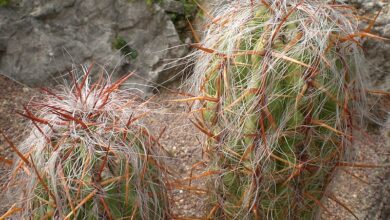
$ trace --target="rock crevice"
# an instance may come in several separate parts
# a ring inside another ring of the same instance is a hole
[[[183,56],[188,50],[184,47],[171,48],[182,44],[173,23],[163,9],[157,5],[147,5],[144,0],[129,1],[125,0],[109,0],[105,1],[95,0],[57,0],[48,2],[43,0],[20,0],[11,2],[10,6],[0,7],[0,72],[13,79],[29,86],[47,86],[55,83],[53,79],[65,73],[75,65],[94,62],[105,67],[108,72],[114,72],[113,79],[117,78],[128,72],[135,71],[137,75],[128,82],[127,86],[136,88],[146,91],[150,91],[146,85],[155,85],[163,82],[179,72],[174,68],[168,71],[169,59],[175,59]],[[130,47],[137,51],[138,57],[131,60],[111,45],[117,36],[123,38]]]

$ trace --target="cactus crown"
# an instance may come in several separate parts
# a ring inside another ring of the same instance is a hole
[[[100,78],[97,83],[91,84],[89,76],[92,66],[88,69],[84,68],[84,75],[75,81],[73,86],[64,86],[54,92],[46,90],[43,99],[37,100],[29,105],[22,114],[31,120],[31,132],[27,138],[21,145],[20,154],[24,155],[18,161],[14,173],[16,186],[23,190],[22,197],[23,217],[35,219],[49,218],[74,219],[118,219],[122,218],[149,219],[162,219],[167,217],[169,211],[164,178],[166,169],[161,161],[155,154],[163,155],[159,151],[153,138],[143,124],[142,119],[148,111],[145,105],[138,101],[136,97],[130,97],[127,91],[117,89],[130,75],[123,78],[114,83]]]
[[[288,219],[298,215],[302,220],[312,218],[323,194],[326,185],[333,170],[342,159],[352,139],[352,131],[355,126],[354,118],[360,118],[364,113],[363,58],[359,43],[355,38],[359,33],[356,18],[349,7],[342,5],[329,4],[318,0],[277,0],[271,1],[231,1],[217,8],[201,44],[194,46],[200,49],[193,54],[196,64],[194,74],[189,80],[192,86],[192,93],[199,95],[198,127],[207,134],[207,145],[210,155],[209,167],[222,173],[212,180],[214,193],[210,215],[216,218],[255,219],[253,218]]]

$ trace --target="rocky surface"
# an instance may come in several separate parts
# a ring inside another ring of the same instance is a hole
[[[359,14],[368,17],[372,19],[379,13],[379,15],[372,30],[371,30],[373,34],[389,39],[387,40],[379,40],[370,38],[365,41],[364,46],[366,53],[367,58],[370,63],[370,78],[373,87],[379,88],[390,91],[390,22],[390,2],[387,0],[349,0],[359,10]],[[367,28],[369,24],[369,20],[362,20],[361,27],[363,28]]]
[[[133,87],[148,91],[148,88],[140,84],[156,85],[169,80],[179,72],[179,68],[175,68],[176,64],[172,63],[172,59],[182,57],[186,52],[186,47],[175,47],[182,44],[172,22],[163,9],[156,4],[147,5],[145,0],[104,0],[55,0],[51,1],[37,0],[13,0],[9,5],[0,7],[0,72],[22,83],[32,86],[44,86],[54,82],[56,78],[70,70],[75,65],[94,62],[105,67],[110,74],[112,70],[114,78],[118,77],[130,71],[135,71],[137,76],[132,78],[127,85]],[[171,10],[172,6],[168,6],[166,10]]]

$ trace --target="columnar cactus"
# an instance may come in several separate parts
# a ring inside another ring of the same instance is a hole
[[[43,98],[32,103],[21,114],[30,119],[30,133],[20,146],[18,153],[20,157],[17,161],[9,187],[10,190],[20,192],[21,199],[18,207],[22,207],[21,219],[166,219],[169,215],[167,194],[164,186],[166,170],[160,156],[162,155],[154,139],[143,124],[142,119],[148,112],[145,105],[139,102],[135,96],[131,97],[127,90],[118,90],[119,85],[126,80],[127,76],[114,83],[100,78],[97,83],[91,84],[89,75],[92,66],[88,69],[84,69],[84,75],[74,82],[73,86],[64,86],[55,91],[45,90]]]
[[[363,80],[364,68],[362,51],[357,37],[370,35],[358,31],[358,21],[348,6],[317,0],[270,0],[254,1],[245,0],[241,1],[229,1],[216,9],[214,18],[207,28],[203,41],[195,45],[198,50],[194,53],[196,66],[194,75],[189,79],[194,97],[189,100],[198,100],[197,119],[196,125],[207,135],[207,147],[209,155],[209,169],[218,173],[210,182],[212,191],[209,219],[292,219],[297,216],[301,219],[311,219],[314,215],[316,208],[322,206],[320,201],[333,170],[340,164],[352,140],[352,130],[360,125],[359,119],[364,113],[364,101]]]

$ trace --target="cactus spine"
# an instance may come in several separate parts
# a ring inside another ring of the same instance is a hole
[[[312,219],[319,204],[332,172],[342,159],[351,142],[354,123],[353,118],[361,118],[364,112],[364,106],[362,54],[359,43],[354,37],[358,32],[356,19],[349,7],[342,5],[333,5],[317,0],[271,0],[266,1],[229,1],[216,9],[214,20],[210,23],[201,44],[194,46],[200,49],[194,53],[196,61],[195,74],[189,79],[193,93],[199,96],[198,106],[198,125],[208,136],[206,142],[209,155],[209,169],[221,172],[212,179],[211,210],[208,217],[215,219]]]
[[[47,90],[43,98],[30,104],[22,114],[31,120],[31,132],[19,149],[21,156],[13,173],[14,177],[8,188],[20,191],[21,197],[20,207],[24,207],[20,218],[37,219],[164,219],[169,217],[168,200],[165,185],[166,168],[158,155],[162,155],[153,138],[143,124],[142,119],[148,111],[145,105],[139,102],[136,97],[131,97],[126,90],[117,89],[129,76],[123,78],[113,84],[102,76],[96,84],[91,84],[89,76],[92,66],[88,69],[84,68],[84,75],[74,82],[73,86],[64,86],[53,92]]]

